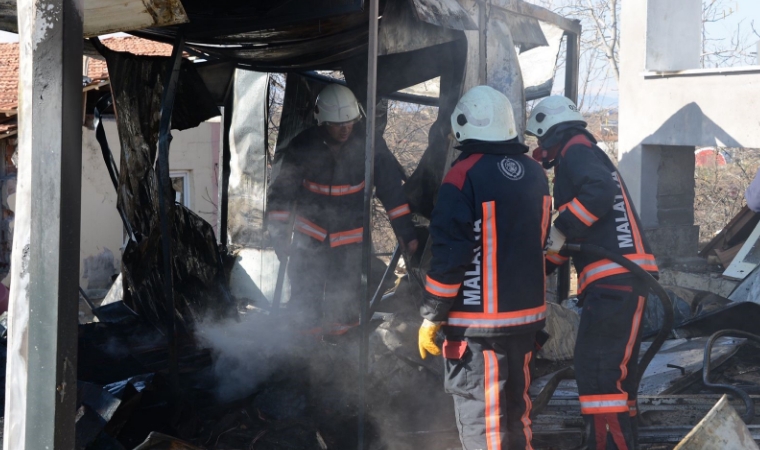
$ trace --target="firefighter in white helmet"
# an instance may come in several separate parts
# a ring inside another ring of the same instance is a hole
[[[621,176],[607,155],[596,144],[596,139],[586,128],[586,122],[574,103],[564,96],[552,96],[543,100],[532,110],[526,132],[538,138],[539,146],[533,156],[547,168],[554,168],[553,202],[559,212],[551,228],[550,241],[547,247],[547,269],[549,273],[567,261],[569,256],[563,249],[564,241],[597,245],[631,260],[656,277],[658,268],[642,230],[640,221]],[[636,448],[636,424],[637,372],[642,316],[646,301],[647,287],[625,268],[611,261],[581,253],[573,255],[572,261],[578,274],[578,297],[583,308],[574,354],[581,410],[586,426],[586,448],[590,450],[632,450]]]
[[[442,327],[446,339],[443,343],[446,391],[453,395],[461,441],[464,449],[530,449],[532,436],[528,390],[530,379],[529,368],[537,332],[544,327],[546,311],[545,301],[544,248],[549,223],[551,200],[546,176],[542,167],[525,154],[529,149],[519,142],[511,104],[505,95],[488,86],[476,86],[463,95],[451,117],[451,126],[462,153],[444,178],[431,219],[432,258],[426,278],[425,295],[421,313],[424,320],[419,332],[420,357],[442,354],[434,339]]]
[[[302,132],[292,140],[288,147],[275,155],[275,168],[267,203],[268,228],[280,261],[290,255],[289,274],[291,286],[289,309],[294,317],[305,325],[352,325],[359,321],[361,290],[361,264],[363,229],[365,135],[362,109],[350,89],[338,84],[329,84],[319,94],[313,110],[317,125]],[[401,245],[409,252],[416,251],[417,241],[411,218],[411,211],[402,188],[403,173],[400,165],[387,147],[383,138],[376,141],[375,172],[376,194],[383,204]],[[294,224],[294,237],[291,246],[287,245],[290,223]],[[294,213],[294,222],[289,221]]]

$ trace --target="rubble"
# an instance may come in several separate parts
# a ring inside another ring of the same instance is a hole
[[[688,435],[676,446],[674,450],[697,450],[711,448],[754,450],[759,449],[750,431],[729,403],[725,394]]]

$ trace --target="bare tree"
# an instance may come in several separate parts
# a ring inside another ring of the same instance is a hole
[[[754,21],[740,20],[735,24],[735,29],[729,29],[727,19],[738,16],[737,2],[724,0],[703,0],[702,13],[701,55],[700,60],[702,68],[711,68],[734,67],[754,64],[756,60],[756,48],[757,40],[760,36],[755,29]]]
[[[580,20],[583,30],[580,39],[580,55],[579,94],[578,107],[586,111],[592,111],[606,106],[604,101],[608,92],[615,90],[620,76],[619,62],[620,36],[619,25],[621,0],[532,0],[533,2],[564,16]],[[564,61],[560,57],[559,67],[564,66]]]

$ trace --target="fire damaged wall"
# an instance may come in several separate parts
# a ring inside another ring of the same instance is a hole
[[[174,282],[176,311],[169,312],[162,290],[163,278],[160,264],[162,260],[157,174],[154,165],[156,160],[162,90],[170,59],[159,57],[140,57],[126,53],[104,50],[111,80],[121,145],[118,203],[125,213],[126,220],[134,233],[136,240],[130,240],[124,251],[122,268],[129,292],[125,300],[136,312],[158,327],[162,327],[168,314],[174,314],[182,328],[202,316],[225,314],[231,306],[222,275],[221,261],[212,226],[182,205],[170,204],[168,216],[172,250],[172,271]],[[177,97],[172,116],[172,128],[181,130],[194,127],[219,113],[214,101],[191,63],[183,60],[179,80]]]

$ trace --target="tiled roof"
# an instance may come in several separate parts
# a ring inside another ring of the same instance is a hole
[[[17,93],[19,66],[19,52],[17,43],[0,43],[0,110],[4,110],[15,109],[17,105],[18,91]]]
[[[0,138],[15,134],[16,124],[15,116],[18,105],[19,58],[18,43],[0,43]],[[109,38],[102,41],[108,48],[118,51],[125,51],[139,55],[154,56],[170,56],[172,48],[170,45],[130,36]],[[85,90],[96,89],[107,84],[108,73],[105,61],[92,58],[89,58],[87,76],[93,80],[89,85],[84,87]]]
[[[102,40],[102,43],[111,50],[127,52],[139,55],[152,56],[170,56],[172,49],[171,45],[131,36],[129,37],[115,37]],[[89,59],[87,76],[93,79],[103,79],[108,77],[106,65],[105,61],[92,58]]]

